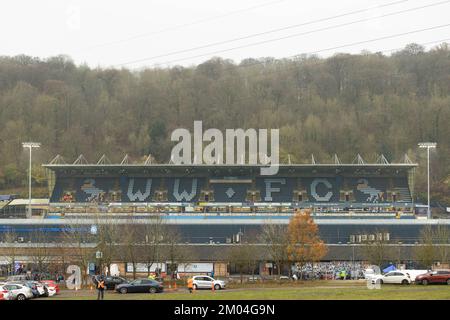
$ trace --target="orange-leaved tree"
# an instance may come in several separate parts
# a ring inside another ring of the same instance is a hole
[[[318,234],[318,227],[312,218],[309,210],[297,210],[293,217],[292,217],[288,226],[288,247],[287,249],[290,261],[297,264],[301,267],[308,263],[313,263],[321,260],[326,254],[328,250],[326,245],[320,238]]]

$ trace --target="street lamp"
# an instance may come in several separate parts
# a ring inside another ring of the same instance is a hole
[[[32,158],[31,156],[32,152],[32,148],[39,148],[41,144],[40,143],[32,142],[23,142],[22,145],[25,148],[29,148],[29,200],[28,213],[27,217],[30,218],[32,217],[31,200],[31,195],[32,197],[31,190],[31,170]]]
[[[424,143],[420,143],[417,145],[421,148],[427,148],[427,169],[428,193],[428,199],[427,214],[427,218],[430,219],[431,219],[430,200],[430,149],[432,148],[436,148],[436,145],[438,144],[431,142],[422,142]]]

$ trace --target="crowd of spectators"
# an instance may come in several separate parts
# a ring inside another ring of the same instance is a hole
[[[364,271],[366,266],[359,262],[338,261],[336,262],[330,262],[308,263],[302,266],[297,266],[293,267],[293,272],[294,278],[301,279],[342,279],[340,280],[359,279],[364,278]]]

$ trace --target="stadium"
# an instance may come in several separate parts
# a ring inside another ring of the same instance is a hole
[[[38,230],[46,235],[46,242],[58,242],[66,231],[75,226],[87,234],[95,233],[99,225],[114,223],[118,229],[132,226],[137,229],[156,223],[156,216],[167,227],[175,230],[180,234],[179,245],[188,246],[192,249],[194,262],[206,269],[224,269],[224,250],[247,237],[258,235],[265,224],[287,225],[295,210],[309,208],[319,228],[320,237],[327,245],[329,249],[323,261],[363,261],[363,242],[381,239],[399,251],[398,261],[406,263],[413,259],[413,247],[418,243],[421,230],[429,224],[432,228],[449,222],[427,219],[423,212],[424,206],[414,203],[414,176],[417,164],[411,162],[406,155],[403,163],[390,163],[381,155],[377,163],[367,164],[359,154],[351,164],[342,164],[336,156],[333,164],[281,164],[277,176],[261,176],[259,165],[193,165],[151,164],[149,160],[141,164],[129,163],[127,155],[120,164],[111,164],[104,155],[96,164],[87,163],[82,155],[71,164],[65,163],[62,157],[58,156],[49,163],[42,165],[48,170],[50,197],[47,208],[42,209],[37,201],[34,205],[31,217],[26,210],[26,202],[22,202],[22,210],[12,210],[14,200],[2,208],[1,232],[13,231],[18,236],[26,254],[26,245],[35,241],[32,236]],[[267,261],[263,245],[255,244],[255,250],[261,253],[260,272]]]

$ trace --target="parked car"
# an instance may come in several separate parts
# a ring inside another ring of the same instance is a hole
[[[54,282],[56,281],[50,280],[44,280],[40,282],[45,285],[48,288],[49,292],[49,296],[59,294],[60,290],[59,285]],[[54,291],[54,294],[53,293]]]
[[[107,290],[115,290],[116,286],[120,284],[127,283],[129,282],[124,278],[116,276],[106,276],[105,279],[105,285]]]
[[[19,284],[24,285],[30,288],[32,291],[35,298],[40,297],[47,297],[49,296],[48,292],[48,288],[43,284],[39,282],[35,281],[25,281],[23,282],[16,282]]]
[[[436,283],[445,283],[449,285],[450,285],[450,270],[436,270],[420,275],[418,275],[415,280],[416,283],[426,285]]]
[[[406,285],[411,284],[412,281],[409,274],[403,271],[395,270],[387,273],[383,275],[376,275],[371,277],[371,280],[374,284],[378,282],[378,281],[382,284],[402,284]]]
[[[33,298],[33,294],[31,289],[30,288],[20,284],[10,284],[8,283],[2,286],[3,289],[8,291],[10,295],[8,300],[25,300]]]
[[[11,300],[12,298],[12,294],[7,290],[8,289],[3,287],[4,285],[2,282],[0,285],[0,296],[1,294],[0,300]]]
[[[207,276],[193,276],[193,285],[195,289],[212,289],[213,285],[215,290],[225,289],[226,285],[226,283],[225,282],[221,280],[217,280],[211,277]]]
[[[120,293],[122,294],[131,293],[151,293],[162,292],[164,288],[163,287],[162,283],[158,282],[154,280],[146,279],[137,279],[135,280],[130,282],[120,284],[116,286],[115,290]]]

